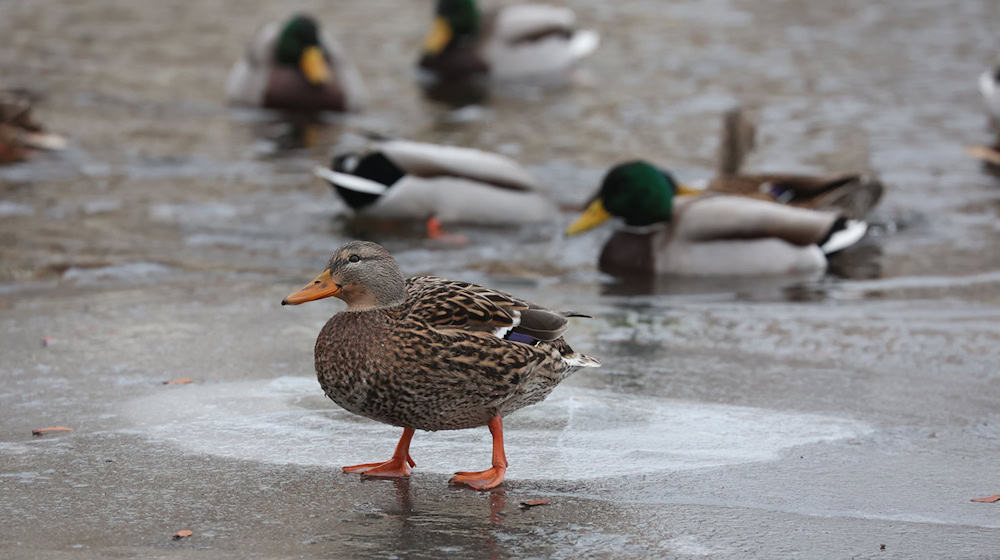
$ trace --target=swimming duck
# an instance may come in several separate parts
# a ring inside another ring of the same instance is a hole
[[[740,173],[741,168],[747,153],[753,149],[755,142],[755,127],[739,107],[724,113],[718,165],[716,175],[702,190],[680,186],[680,194],[697,194],[701,191],[746,196],[806,208],[836,211],[855,219],[863,219],[882,197],[884,186],[874,175],[854,173],[825,176],[814,176],[783,173]]]
[[[364,93],[360,76],[354,67],[346,58],[341,48],[325,30],[321,30],[317,21],[309,15],[297,14],[283,23],[271,22],[262,27],[248,45],[243,55],[233,66],[226,84],[226,95],[231,104],[304,112],[331,111],[352,111],[360,109]]]
[[[493,438],[492,467],[482,471],[458,472],[450,481],[484,491],[502,484],[507,466],[503,442],[502,418],[521,408],[542,401],[557,384],[581,367],[599,367],[599,361],[573,351],[563,338],[569,315],[551,311],[497,290],[431,276],[404,278],[392,254],[376,243],[352,240],[335,251],[325,270],[310,283],[281,301],[283,305],[293,305],[333,296],[345,301],[348,309],[333,316],[322,329],[315,344],[315,364],[319,382],[328,398],[352,413],[403,428],[403,433],[389,461],[345,466],[342,471],[369,477],[408,477],[414,464],[408,449],[415,430],[451,430],[488,426]]]
[[[838,213],[797,208],[753,198],[715,194],[675,197],[678,187],[672,176],[643,161],[634,161],[614,166],[604,178],[600,191],[584,213],[566,230],[569,236],[595,227],[613,216],[623,218],[625,223],[604,245],[599,262],[600,270],[614,274],[656,273],[688,276],[724,276],[788,274],[823,271],[827,265],[826,255],[854,244],[864,236],[867,225]]]
[[[994,130],[1000,131],[1000,64],[997,65],[984,71],[979,78],[979,88],[989,113]]]
[[[32,118],[32,97],[29,92],[18,90],[0,90],[0,164],[13,163],[27,159],[29,149],[60,150],[65,148],[67,140],[55,134],[45,132],[41,124]]]
[[[419,61],[419,67],[440,79],[454,79],[478,75],[501,81],[531,78],[565,77],[578,60],[593,52],[599,44],[599,36],[595,31],[575,29],[575,13],[569,8],[538,4],[528,4],[507,6],[482,13],[474,0],[438,0],[432,28],[425,40],[423,53]]]
[[[374,142],[367,152],[342,154],[334,158],[331,169],[318,167],[313,172],[328,182],[349,207],[358,214],[378,218],[427,220],[428,237],[438,237],[442,223],[470,223],[484,225],[521,224],[551,220],[558,210],[553,202],[540,192],[538,181],[514,160],[498,154],[467,148],[393,139]]]
[[[979,88],[984,100],[989,116],[989,125],[991,130],[995,135],[995,140],[993,144],[988,146],[978,145],[966,147],[968,153],[990,165],[1000,168],[1000,64],[997,65],[983,72],[979,78]]]

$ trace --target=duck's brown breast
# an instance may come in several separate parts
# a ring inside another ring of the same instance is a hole
[[[599,269],[609,274],[616,275],[624,275],[640,273],[651,273],[655,271],[656,267],[653,242],[653,233],[637,233],[619,230],[615,232],[605,244],[601,252],[599,260]]]
[[[263,106],[267,108],[306,112],[325,111],[345,111],[346,103],[343,93],[334,79],[324,84],[316,85],[308,83],[300,72],[295,69],[277,66],[272,69],[268,81],[263,100]]]
[[[318,380],[326,395],[339,405],[351,412],[391,423],[385,408],[390,403],[394,369],[389,363],[385,347],[392,322],[382,314],[365,312],[343,312],[331,317],[319,334],[315,347],[315,364]]]

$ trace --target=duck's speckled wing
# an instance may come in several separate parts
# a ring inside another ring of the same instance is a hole
[[[563,315],[535,307],[508,294],[478,285],[429,276],[406,279],[407,303],[386,310],[337,314],[326,324],[317,341],[316,358],[318,377],[327,395],[345,409],[385,423],[426,430],[459,429],[485,425],[493,418],[543,400],[560,381],[580,367],[598,367],[599,361],[574,352],[560,335],[567,321]],[[503,338],[511,330],[523,329],[525,325],[539,335],[534,343]]]
[[[521,312],[529,310],[529,304],[508,294],[473,284],[430,276],[411,277],[406,281],[408,300],[412,302],[408,313],[411,318],[420,320],[437,329],[450,329],[493,332],[514,327],[519,321]]]

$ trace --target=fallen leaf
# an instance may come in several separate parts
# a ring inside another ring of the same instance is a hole
[[[551,503],[551,501],[546,499],[534,499],[536,500],[521,501],[520,505],[522,509],[527,509],[533,507],[539,506],[546,505]]]
[[[190,378],[185,377],[185,378],[170,380],[162,382],[164,384],[188,384],[193,382],[194,381]]]
[[[975,498],[969,500],[973,502],[986,503],[992,503],[1000,501],[1000,494],[990,496]]]
[[[54,432],[59,432],[72,431],[73,428],[62,426],[54,426],[37,429],[32,429],[32,436],[41,436],[47,433]]]
[[[184,529],[186,530],[180,530],[173,534],[173,538],[177,540],[185,538],[193,535],[193,531]]]

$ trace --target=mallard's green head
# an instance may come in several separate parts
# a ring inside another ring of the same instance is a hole
[[[319,84],[328,81],[330,77],[330,69],[321,45],[319,26],[315,19],[308,15],[300,14],[292,17],[285,24],[278,37],[275,49],[275,62],[280,65],[299,68],[310,83]]]
[[[472,36],[478,33],[480,22],[480,13],[475,0],[438,0],[435,19],[430,32],[426,37],[424,47],[426,54],[438,54],[447,47],[455,37]]]
[[[644,226],[670,221],[674,197],[678,186],[671,175],[644,161],[632,161],[615,166],[608,172],[603,181],[600,190],[586,210],[567,230],[567,236],[593,228],[613,216],[621,217],[629,226]]]

